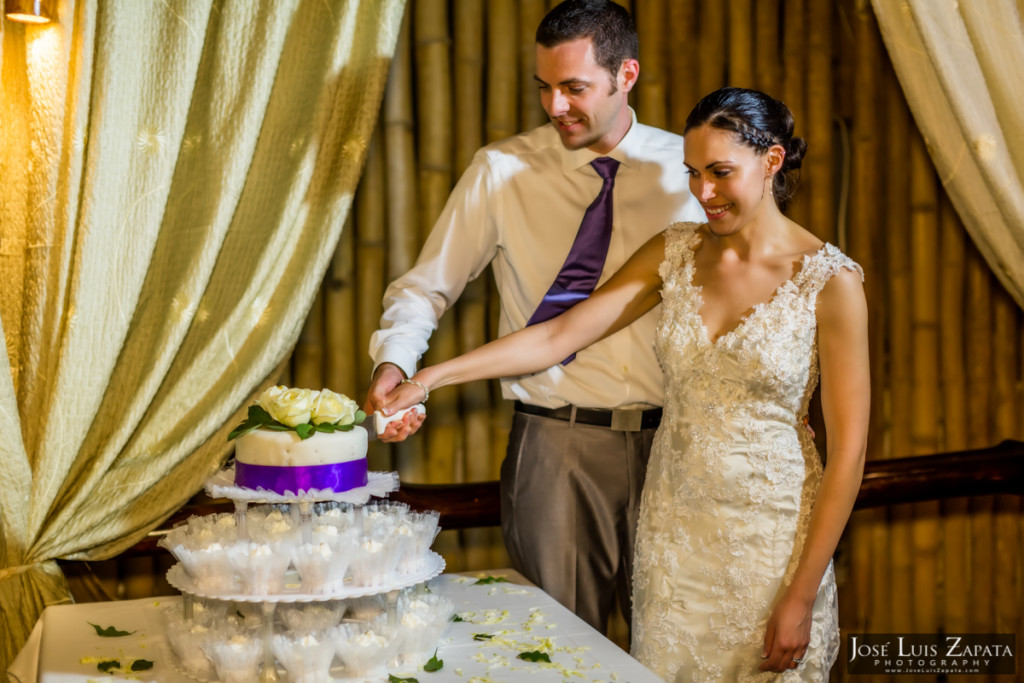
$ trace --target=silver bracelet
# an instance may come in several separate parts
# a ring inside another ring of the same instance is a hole
[[[429,391],[426,386],[421,383],[417,381],[412,379],[406,378],[401,381],[401,384],[410,384],[415,386],[419,388],[424,392],[424,396],[421,402],[425,404],[429,398]]]

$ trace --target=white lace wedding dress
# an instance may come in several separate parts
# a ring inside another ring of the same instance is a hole
[[[759,672],[765,625],[775,602],[793,577],[822,473],[822,463],[803,420],[818,379],[815,308],[818,291],[842,268],[861,269],[831,244],[804,259],[800,270],[730,331],[712,342],[698,313],[701,292],[693,283],[693,253],[701,238],[695,224],[677,224],[666,230],[666,257],[661,266],[664,305],[655,343],[666,379],[665,413],[653,449],[641,505],[634,578],[634,656],[668,681],[825,681],[838,652],[837,596],[832,566],[825,573],[814,606],[810,645],[800,667],[783,674]]]

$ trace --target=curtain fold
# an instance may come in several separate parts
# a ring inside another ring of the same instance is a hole
[[[129,0],[63,0],[56,25],[26,26],[5,22],[0,43],[0,173],[0,327],[4,341],[0,372],[0,668],[6,668],[44,606],[69,599],[66,585],[53,558],[104,559],[131,545],[196,492],[230,449],[225,436],[294,345],[340,236],[373,131],[405,0],[279,0],[253,3],[218,0],[160,3]]]
[[[940,177],[968,232],[991,268],[1019,305],[1024,308],[1024,79],[1019,65],[1024,64],[1024,28],[1019,0],[986,0],[982,2],[935,2],[931,0],[871,0],[889,54],[902,87]]]

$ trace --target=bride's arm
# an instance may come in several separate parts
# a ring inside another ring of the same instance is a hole
[[[447,361],[420,370],[411,379],[432,391],[439,387],[482,379],[517,376],[538,372],[559,363],[573,353],[623,328],[659,304],[661,282],[658,269],[664,257],[664,235],[658,234],[646,243],[604,284],[589,297],[555,318],[517,331]],[[423,399],[423,391],[415,385],[401,384],[384,399],[382,411],[385,415],[416,404]]]
[[[802,659],[810,634],[811,610],[819,586],[849,518],[861,484],[865,459],[869,418],[870,382],[868,355],[867,310],[860,274],[844,269],[829,281],[821,292],[817,303],[818,339],[822,405],[827,437],[827,455],[822,480],[811,515],[807,536],[792,582],[771,615],[766,631],[763,670],[785,671],[793,658]]]

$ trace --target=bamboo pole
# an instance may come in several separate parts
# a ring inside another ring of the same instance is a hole
[[[800,39],[786,39],[783,43],[783,71],[782,98],[791,111],[798,126],[802,127],[807,125],[807,98],[806,94],[807,54],[807,18],[806,2],[812,0],[787,0],[783,5],[786,37],[800,36]],[[794,221],[803,226],[808,226],[808,216],[807,203],[803,192],[798,192],[788,211],[789,215]],[[856,53],[859,65],[864,46],[858,44]]]
[[[324,291],[322,286],[317,295],[306,319],[292,355],[292,369],[295,386],[304,387],[319,387],[323,380],[322,371],[324,359],[323,326],[324,312]]]
[[[699,20],[697,36],[699,68],[694,68],[694,64],[689,65],[689,78],[696,78],[699,85],[697,98],[689,104],[690,109],[700,98],[727,84],[726,60],[707,59],[705,55],[727,54],[726,10],[728,5],[720,0],[701,0],[699,7]]]
[[[797,132],[806,136],[809,146],[803,164],[802,180],[808,219],[806,227],[823,240],[833,242],[837,241],[836,224],[834,216],[833,150],[831,144],[833,132],[833,118],[831,14],[832,3],[810,2],[808,12],[807,105],[806,117],[802,124],[798,121]]]
[[[491,0],[488,4],[487,29],[487,69],[486,138],[489,143],[519,133],[517,121],[519,84],[517,49],[517,33],[509,28],[516,26],[516,4],[511,0]]]
[[[1016,354],[1019,343],[1017,336],[1017,308],[1011,296],[998,283],[993,286],[993,372],[994,442],[1015,437],[1016,428],[1018,367]],[[993,559],[1002,569],[996,571],[992,593],[1000,598],[995,601],[994,632],[1013,632],[1020,618],[1020,600],[1002,598],[1019,594],[1018,572],[1012,570],[1021,565],[1021,551],[1016,542],[1021,509],[1020,496],[995,496],[994,501],[994,537]]]
[[[456,173],[461,174],[469,162],[474,151],[482,145],[484,130],[482,105],[484,96],[484,8],[478,0],[456,0],[454,22],[456,76],[454,80],[455,94],[463,124],[456,129]],[[488,382],[474,382],[460,388],[461,416],[464,424],[462,462],[457,463],[456,481],[477,481],[489,479],[490,463],[490,414],[492,409]],[[459,351],[464,352],[487,342],[487,324],[488,276],[483,276],[467,286],[459,301]],[[461,534],[466,553],[465,560],[468,567],[489,567],[494,544],[502,542],[491,529],[468,529]],[[530,92],[531,97],[536,98],[535,92]],[[534,52],[531,40],[530,53]]]
[[[942,256],[942,272],[940,293],[942,354],[942,381],[944,442],[942,446],[945,451],[965,450],[969,447],[967,423],[967,385],[965,369],[964,326],[964,293],[966,286],[966,235],[948,198],[943,197],[940,221],[940,252]],[[968,630],[968,596],[970,535],[967,499],[951,499],[942,502],[943,522],[943,613],[946,632],[964,632]]]
[[[873,359],[873,366],[884,362],[889,369],[889,450],[878,453],[874,457],[909,456],[912,448],[911,436],[913,381],[912,341],[913,337],[911,246],[910,230],[891,229],[886,231],[887,275],[888,293],[883,303],[886,315],[886,333],[890,341],[887,359]],[[891,172],[885,185],[888,223],[893,226],[911,226],[909,146],[910,116],[895,76],[890,74],[886,80],[887,106],[887,139],[885,163]],[[870,630],[888,629],[892,599],[889,546],[908,543],[908,509],[901,507],[890,511],[881,509],[872,512],[872,542],[865,562],[870,565],[871,581],[870,600],[865,601],[872,613]],[[895,538],[891,538],[890,513],[902,524]],[[884,400],[882,396],[873,395],[872,401]]]
[[[884,163],[879,132],[883,130],[876,102],[881,101],[886,90],[879,81],[879,59],[880,47],[877,43],[877,27],[868,12],[854,14],[855,58],[848,75],[852,90],[861,94],[852,101],[851,153],[848,237],[846,247],[849,254],[864,268],[866,293],[869,304],[869,340],[872,363],[871,390],[872,399],[868,443],[868,457],[873,458],[884,454],[885,416],[885,384],[878,363],[884,363],[884,286],[878,247],[883,241],[877,233],[881,224],[877,198],[883,194],[877,169]],[[880,531],[875,538],[876,543],[888,539],[890,552],[883,553],[892,557],[890,599],[887,610],[872,615],[871,631],[896,626],[895,616],[910,617],[911,573],[908,552],[911,542],[909,526],[894,524],[887,534]],[[793,83],[792,66],[787,62],[786,90],[796,92],[802,98],[803,88]],[[905,509],[894,509],[891,514],[901,516],[908,514]]]
[[[354,387],[358,387],[360,396],[365,395],[373,368],[368,352],[370,337],[379,325],[383,292],[387,283],[383,277],[386,272],[386,228],[387,222],[385,165],[382,135],[373,135],[368,151],[366,166],[356,200],[355,273],[335,272],[335,278],[350,287],[348,294],[353,299],[346,306],[332,307],[331,311],[351,311],[354,303],[356,309],[356,362],[354,366],[355,375],[345,378]],[[329,334],[332,341],[352,332],[351,319],[345,320],[336,315],[330,320]],[[329,365],[331,373],[340,375],[346,365],[352,366],[343,356],[332,360]],[[351,290],[351,283],[357,283],[358,298]]]
[[[755,52],[756,56],[754,64],[756,83],[755,87],[774,97],[783,97],[780,87],[781,75],[781,57],[778,27],[780,11],[779,0],[758,0],[755,4]]]
[[[640,65],[639,80],[634,90],[638,120],[648,125],[663,128],[668,127],[667,97],[666,93],[667,73],[667,66],[664,59],[666,50],[664,40],[667,12],[664,0],[639,0],[634,18],[639,36],[640,52]]]
[[[336,272],[334,278],[349,285],[332,291],[327,325],[328,347],[336,352],[328,360],[328,374],[339,381],[338,386],[352,386],[356,392],[353,397],[362,404],[366,396],[373,369],[373,361],[368,352],[370,335],[378,328],[387,267],[386,242],[387,225],[385,164],[383,143],[384,127],[379,125],[367,152],[366,167],[357,192],[355,206],[355,273]],[[368,452],[368,461],[373,470],[392,471],[396,465],[392,462],[393,448],[380,442],[371,442]],[[353,336],[352,317],[344,313],[355,309],[355,356],[346,358],[342,350],[341,338]],[[358,295],[352,290],[355,281]]]
[[[413,87],[412,83],[411,16],[414,2],[410,2],[407,6],[392,62],[382,107],[384,115],[388,214],[387,219],[388,266],[387,277],[389,282],[408,271],[412,267],[420,246],[418,226],[418,192],[415,170]]]
[[[939,441],[939,354],[938,267],[939,259],[938,242],[934,237],[938,217],[936,179],[928,154],[919,136],[913,136],[911,143],[911,251],[914,277],[913,286],[913,406],[911,427],[913,454],[937,453]],[[937,502],[923,502],[913,505],[914,517],[912,524],[913,548],[912,567],[913,585],[913,622],[915,630],[922,633],[937,633],[941,625],[938,612],[939,536],[939,507]]]
[[[728,75],[725,82],[732,86],[748,88],[754,87],[754,27],[752,23],[755,19],[753,0],[728,0],[728,30],[729,34],[728,49]]]
[[[966,352],[967,361],[968,431],[970,446],[983,446],[990,444],[989,418],[991,414],[990,383],[992,370],[991,359],[991,296],[992,276],[973,243],[967,250]],[[992,497],[975,497],[970,500],[971,528],[969,602],[970,629],[981,633],[990,628],[994,619],[992,587],[994,583],[992,550],[994,545],[992,518]]]
[[[414,3],[408,4],[398,39],[383,103],[384,114],[387,191],[387,237],[388,281],[393,280],[410,269],[419,251],[418,208],[413,128],[414,124],[412,81],[412,41],[411,18]],[[425,461],[422,437],[408,440],[393,447],[395,464],[401,478],[413,482],[425,480]]]
[[[668,30],[672,39],[668,56],[669,90],[668,96],[669,100],[668,125],[670,130],[679,133],[683,133],[686,118],[699,99],[708,92],[703,92],[695,74],[699,67],[699,44],[697,40],[697,2],[669,2],[668,7]]]
[[[420,199],[419,223],[421,239],[426,237],[443,209],[452,185],[452,106],[450,40],[448,32],[448,9],[446,0],[417,0],[414,13],[414,24],[416,59],[417,133]],[[454,462],[458,438],[458,391],[455,387],[438,390],[431,398],[431,421],[427,436],[428,459],[427,480],[439,482],[452,481],[455,475]],[[432,338],[425,362],[431,364],[454,357],[458,352],[455,312],[450,310],[443,315]]]
[[[536,72],[536,30],[548,10],[542,0],[518,0],[518,18],[520,42],[520,108],[520,130],[528,130],[548,122],[547,116],[539,102],[537,84],[533,79]]]
[[[350,396],[361,403],[365,394],[366,382],[359,386],[356,379],[356,366],[365,357],[364,368],[368,372],[369,358],[365,346],[360,347],[357,335],[353,334],[352,325],[356,308],[354,256],[356,239],[355,219],[351,211],[346,220],[331,263],[321,288],[324,305],[323,323],[324,355],[320,383],[302,383],[298,386],[313,388],[327,387]],[[372,301],[373,310],[379,310],[380,292],[380,286],[376,292],[370,290],[365,296],[377,295]],[[356,197],[358,203],[359,196],[358,191]]]

